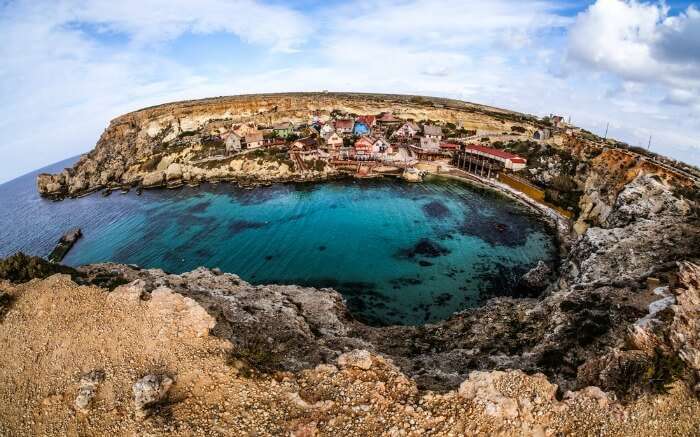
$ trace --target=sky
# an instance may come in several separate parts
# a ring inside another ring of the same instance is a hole
[[[90,150],[113,117],[139,108],[169,101],[248,93],[328,90],[337,91],[396,93],[450,97],[543,116],[552,113],[571,117],[573,123],[603,136],[609,122],[609,137],[646,147],[651,136],[651,150],[700,166],[700,4],[688,1],[576,0],[361,0],[357,1],[283,0],[0,0],[0,183],[52,163]]]

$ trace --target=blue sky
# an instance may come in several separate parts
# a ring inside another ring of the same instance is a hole
[[[0,2],[0,128],[5,133],[0,140],[0,183],[37,168],[91,149],[111,118],[126,112],[166,101],[243,93],[330,90],[422,94],[452,97],[540,115],[555,113],[571,116],[574,123],[600,134],[610,122],[610,135],[634,145],[646,145],[651,134],[653,150],[700,166],[700,8],[688,1],[666,2],[623,0],[572,1],[538,0],[363,0],[359,1],[271,0],[55,0],[9,1]]]

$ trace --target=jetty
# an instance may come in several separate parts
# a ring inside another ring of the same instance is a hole
[[[53,263],[60,263],[74,245],[82,236],[82,232],[80,228],[74,228],[65,233],[59,240],[57,244],[53,250],[48,257],[48,260]]]

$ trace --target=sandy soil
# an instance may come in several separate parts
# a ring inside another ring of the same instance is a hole
[[[78,286],[66,275],[58,275],[20,285],[0,284],[0,289],[10,295],[11,305],[0,323],[0,435],[343,435],[618,435],[667,436],[700,435],[700,404],[681,383],[674,385],[666,395],[644,397],[628,405],[619,405],[593,387],[558,400],[554,396],[556,388],[541,375],[528,376],[519,371],[475,373],[458,390],[443,394],[418,391],[414,383],[383,358],[356,351],[342,356],[335,365],[324,365],[299,373],[262,374],[231,358],[232,346],[227,342],[205,334],[211,321],[196,303],[168,293],[146,301],[126,292],[109,294],[99,288]],[[132,384],[149,373],[166,374],[175,381],[166,398],[145,420],[137,417],[133,401]],[[99,369],[106,374],[88,412],[77,412],[74,404],[82,374]]]

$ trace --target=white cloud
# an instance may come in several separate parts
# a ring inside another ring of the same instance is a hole
[[[149,44],[171,40],[185,33],[211,33],[222,32],[231,33],[250,43],[268,46],[280,51],[293,51],[298,49],[312,32],[311,22],[305,16],[289,8],[265,4],[252,0],[145,0],[89,0],[79,2],[70,8],[75,20],[99,24],[104,30],[127,33],[138,44]]]
[[[625,80],[660,83],[675,87],[700,87],[700,13],[691,6],[685,13],[675,16],[669,16],[669,8],[663,3],[641,3],[634,0],[598,0],[591,7],[579,14],[570,30],[568,53],[570,60],[615,74]]]
[[[697,146],[700,129],[698,89],[687,72],[695,63],[693,42],[679,44],[695,33],[697,13],[694,9],[672,18],[663,6],[611,0],[600,0],[574,20],[560,15],[558,3],[546,0],[363,0],[302,13],[283,6],[249,0],[123,0],[118,2],[76,0],[54,1],[13,1],[0,12],[0,129],[9,134],[0,143],[0,181],[90,149],[111,118],[141,107],[173,100],[242,93],[322,90],[411,93],[453,97],[542,115],[554,112],[570,115],[582,126],[600,132],[610,120],[612,134],[637,145],[653,133],[659,151],[700,163]],[[196,63],[176,52],[177,43],[202,32],[228,36],[234,48],[239,40],[249,43],[243,55],[204,54]],[[562,68],[567,46],[569,59],[588,68]],[[608,40],[629,53],[621,55],[605,46]],[[674,41],[675,52],[665,47],[663,41]],[[569,43],[566,31],[572,25]]]

